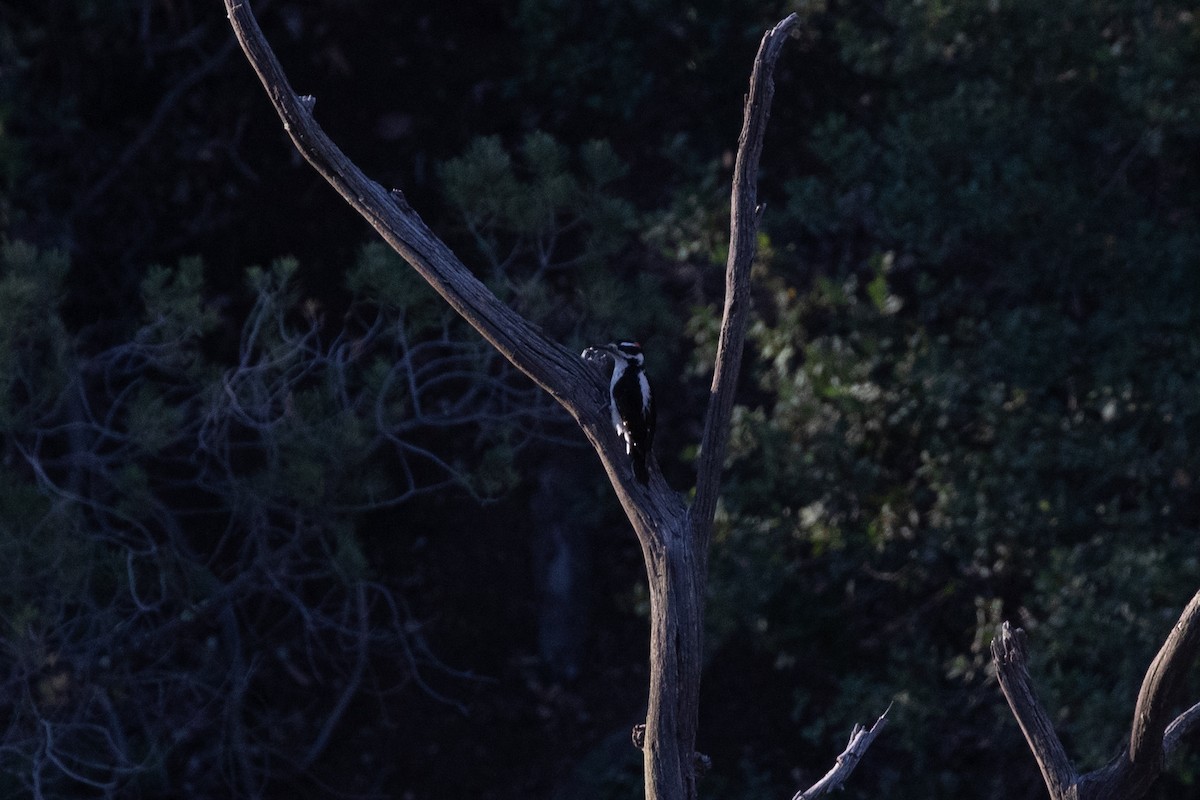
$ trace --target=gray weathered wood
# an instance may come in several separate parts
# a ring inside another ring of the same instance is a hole
[[[991,648],[1001,688],[1041,770],[1052,800],[1142,800],[1162,772],[1167,755],[1177,749],[1181,736],[1200,722],[1200,703],[1172,719],[1173,709],[1179,705],[1186,675],[1200,654],[1200,595],[1199,591],[1190,601],[1147,670],[1135,705],[1128,744],[1118,756],[1102,768],[1080,775],[1071,764],[1047,714],[1034,693],[1027,667],[1026,637],[1020,629],[1013,630],[1006,621],[999,636],[992,640]]]
[[[869,747],[886,725],[889,707],[868,730],[859,724],[853,727],[847,746],[837,758],[833,767],[819,780],[810,787],[795,794],[791,800],[814,800],[842,787]]]
[[[1077,780],[1077,773],[1068,756],[1047,713],[1037,697],[1028,668],[1027,638],[1023,629],[1012,629],[1008,622],[1004,622],[999,636],[991,641],[991,650],[1000,687],[1036,759],[1052,798],[1065,797],[1068,790]]]

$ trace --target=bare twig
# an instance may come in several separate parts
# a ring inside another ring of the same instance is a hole
[[[190,350],[201,333],[156,315],[124,343],[77,359],[59,397],[49,394],[28,406],[29,424],[10,439],[26,478],[50,500],[49,510],[31,528],[30,542],[52,536],[21,564],[22,598],[38,611],[0,640],[0,773],[34,796],[60,796],[64,783],[84,782],[103,792],[145,770],[160,768],[172,748],[185,747],[190,755],[171,779],[199,795],[255,794],[263,782],[303,773],[331,742],[348,709],[410,684],[447,703],[423,676],[437,662],[394,588],[365,581],[344,556],[334,523],[345,510],[333,503],[296,504],[293,488],[267,480],[256,464],[307,461],[315,454],[288,449],[331,420],[306,421],[293,402],[313,382],[326,387],[331,418],[346,420],[370,442],[345,459],[322,460],[322,482],[333,496],[365,508],[392,504],[453,479],[452,457],[411,443],[412,399],[389,396],[364,376],[379,362],[412,373],[411,387],[441,424],[474,425],[519,414],[531,426],[548,405],[528,402],[528,392],[488,369],[496,355],[482,346],[426,342],[411,349],[382,332],[403,322],[370,302],[350,309],[362,328],[327,339],[320,325],[302,319],[286,301],[286,284],[264,285],[244,327],[238,352],[223,374],[197,367]],[[240,644],[253,637],[257,652],[269,652],[305,690],[281,721],[278,702],[242,702],[247,693],[288,696],[289,686],[270,685]],[[103,595],[70,586],[80,552],[107,565],[112,589]],[[440,375],[479,370],[473,406],[446,401]],[[408,471],[411,481],[360,487],[357,469],[373,460]],[[157,416],[138,409],[139,398],[159,396],[179,415],[148,441],[145,429]],[[371,671],[377,661],[390,662],[384,676]]]
[[[795,794],[791,800],[813,800],[842,787],[872,743],[886,725],[890,705],[869,729],[856,724],[853,729],[847,746],[837,758],[833,767],[819,780],[808,789]]]
[[[1200,703],[1197,703],[1179,715],[1167,728],[1163,736],[1164,758],[1168,759],[1172,757],[1181,743],[1183,738],[1188,735],[1200,725]]]

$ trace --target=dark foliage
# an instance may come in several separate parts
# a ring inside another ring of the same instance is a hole
[[[0,796],[639,797],[640,760],[627,738],[645,703],[645,584],[636,547],[572,427],[454,320],[297,157],[235,46],[218,2],[65,1],[0,8],[0,755]],[[1038,774],[990,674],[987,643],[1002,618],[1026,627],[1044,697],[1080,766],[1098,766],[1119,749],[1142,672],[1197,583],[1200,281],[1200,18],[1182,2],[974,0],[958,3],[804,3],[801,38],[784,53],[761,181],[766,213],[750,352],[717,532],[700,748],[714,759],[702,793],[731,800],[786,797],[824,772],[852,726],[895,702],[892,723],[847,787],[851,798],[1041,798]],[[634,336],[644,342],[661,401],[657,456],[676,485],[688,484],[720,299],[730,163],[749,63],[762,30],[792,8],[776,3],[568,3],[534,0],[454,4],[263,1],[265,30],[326,129],[377,180],[397,186],[500,295],[570,344]],[[1170,765],[1156,798],[1200,798],[1195,756]]]

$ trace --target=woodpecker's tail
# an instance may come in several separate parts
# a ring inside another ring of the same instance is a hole
[[[646,464],[646,453],[641,447],[634,447],[630,454],[635,476],[638,481],[643,484],[648,484],[648,472]]]

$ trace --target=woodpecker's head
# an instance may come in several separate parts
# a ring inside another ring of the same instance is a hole
[[[626,341],[611,343],[608,347],[615,357],[620,358],[629,363],[641,366],[644,361],[644,357],[641,345],[638,342]]]

